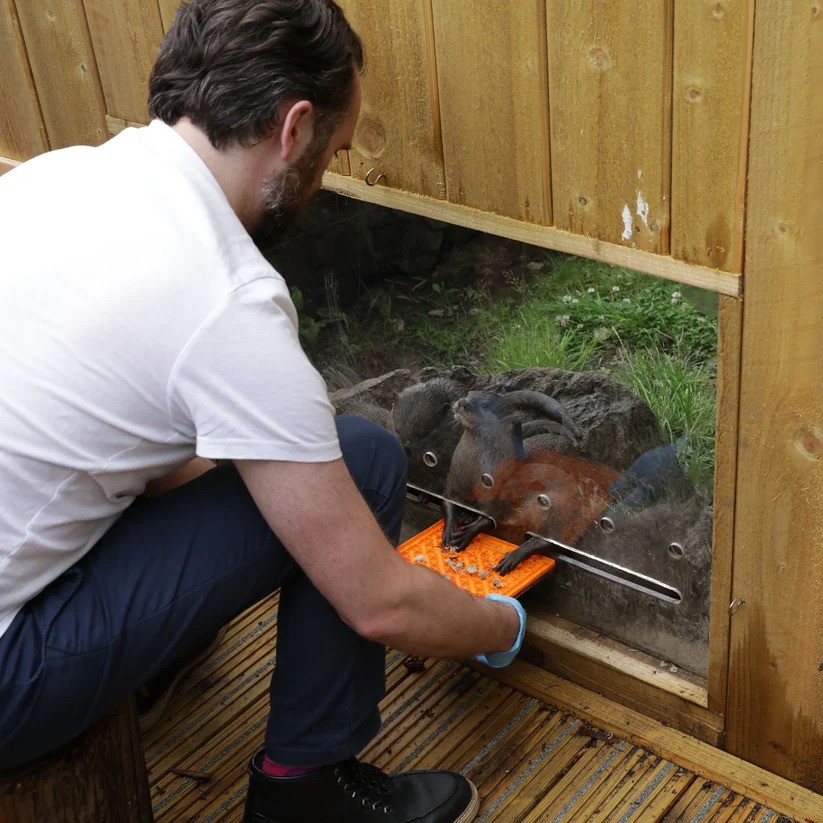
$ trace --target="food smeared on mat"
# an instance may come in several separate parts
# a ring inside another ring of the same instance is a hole
[[[510,596],[516,596],[526,590],[555,567],[555,561],[551,558],[535,555],[522,562],[506,576],[497,573],[494,568],[504,555],[516,548],[514,544],[487,534],[478,534],[465,549],[459,553],[442,547],[443,524],[441,520],[400,545],[397,551],[409,562],[424,565],[439,573],[458,586],[477,596],[482,596],[494,592]]]

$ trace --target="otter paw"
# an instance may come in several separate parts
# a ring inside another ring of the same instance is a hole
[[[509,552],[494,566],[492,570],[504,576],[508,574],[516,568],[520,561],[518,557],[512,557],[517,553],[513,552]]]

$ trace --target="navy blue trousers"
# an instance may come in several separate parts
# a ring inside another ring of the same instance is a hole
[[[275,761],[296,766],[326,765],[354,755],[379,731],[378,704],[384,693],[385,648],[355,634],[316,590],[263,520],[234,467],[226,464],[158,498],[136,500],[90,552],[22,609],[0,641],[0,770],[25,763],[70,741],[152,675],[191,651],[232,618],[279,588],[278,640],[265,745],[267,753]],[[405,497],[406,459],[399,442],[383,429],[359,417],[339,417],[338,431],[345,462],[359,489],[394,546],[399,538]]]

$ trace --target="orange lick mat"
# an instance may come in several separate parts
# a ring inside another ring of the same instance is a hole
[[[441,544],[444,522],[441,520],[400,545],[397,550],[403,558],[410,562],[424,565],[440,573],[460,587],[479,597],[494,592],[513,597],[522,593],[554,568],[556,562],[551,558],[535,555],[524,561],[505,577],[492,570],[505,554],[518,547],[511,543],[487,534],[481,534],[475,537],[466,549],[458,553],[444,552]]]

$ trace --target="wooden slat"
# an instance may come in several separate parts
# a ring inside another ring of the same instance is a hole
[[[545,0],[488,0],[480,4],[473,0],[433,0],[438,85],[448,201],[532,222],[551,224],[545,10]]]
[[[665,819],[675,806],[699,812],[706,806],[708,820],[733,821],[739,809],[755,809],[754,803],[663,758],[573,716],[614,705],[578,688],[574,714],[564,704],[576,687],[545,674],[551,704],[500,683],[478,667],[468,668],[453,661],[427,660],[423,671],[411,672],[403,666],[404,654],[392,650],[387,657],[388,692],[380,704],[384,722],[379,734],[360,756],[389,771],[431,767],[460,770],[477,785],[481,801],[479,820],[485,822],[561,820],[648,822]],[[146,742],[156,823],[182,823],[186,821],[240,823],[246,787],[245,764],[262,743],[268,711],[268,678],[276,632],[275,597],[264,600],[231,623],[220,647],[184,681],[165,722],[148,736]],[[206,782],[179,772],[207,773]],[[710,794],[698,791],[704,784],[713,787]],[[739,761],[724,754],[736,767]]]
[[[548,0],[548,31],[553,207],[555,226],[632,247],[664,253],[668,251],[671,125],[672,0],[640,0],[616,3],[564,0]]]
[[[607,823],[620,817],[616,812],[628,800],[640,793],[639,788],[647,780],[653,771],[661,763],[659,758],[646,752],[640,752],[636,765],[631,769],[622,773],[619,781],[610,794],[603,799],[590,815],[588,819],[589,823]]]
[[[364,40],[366,54],[361,115],[351,150],[351,173],[362,181],[370,169],[376,169],[372,179],[384,173],[388,186],[440,198],[445,192],[430,0],[343,0],[339,3],[353,27]]]
[[[706,683],[695,676],[680,672],[674,674],[659,667],[659,661],[590,630],[555,616],[530,610],[526,644],[541,656],[531,654],[530,659],[541,667],[672,726],[712,745],[718,745],[722,742],[723,718],[706,708]]]
[[[754,10],[755,0],[692,0],[675,4],[671,247],[673,257],[729,271],[740,272],[742,267],[744,204]]]
[[[148,120],[147,106],[148,80],[157,54],[163,31],[157,0],[118,0],[118,2],[97,2],[87,3],[88,21],[105,96],[106,112],[113,117],[144,123]]]
[[[333,156],[328,167],[328,171],[338,174],[347,176],[351,174],[350,157],[348,150],[340,150],[335,157]]]
[[[743,306],[742,301],[722,296],[719,301],[718,332],[719,343],[716,393],[716,431],[713,536],[710,605],[708,679],[708,708],[716,713],[725,714],[728,674],[731,589],[734,531],[734,520],[737,468],[737,450]]]
[[[506,668],[493,671],[496,679],[549,704],[566,710],[606,731],[611,732],[712,780],[716,780],[734,791],[766,804],[784,814],[804,820],[823,820],[823,797],[785,779],[622,706],[522,661],[517,660]]]
[[[163,31],[168,31],[172,23],[177,11],[181,4],[181,0],[158,0],[158,4],[160,12]]]
[[[0,774],[0,823],[38,823],[42,821],[119,821],[123,823],[152,823],[146,770],[143,758],[133,698],[129,698],[69,744],[39,760]]]
[[[20,161],[4,157],[0,157],[0,175],[4,174],[4,173],[9,171],[19,165]]]
[[[16,11],[14,0],[0,0],[0,101],[6,101],[0,108],[0,157],[24,160],[46,151],[49,147],[43,120]]]
[[[134,127],[142,127],[146,125],[145,123],[125,120],[121,118],[115,118],[110,115],[106,115],[105,119],[108,131],[110,136],[114,136],[127,128]]]
[[[580,235],[550,227],[540,226],[485,212],[466,206],[457,205],[378,185],[368,187],[361,181],[326,172],[322,181],[327,189],[362,200],[448,222],[533,245],[598,260],[722,294],[738,296],[741,290],[741,278],[737,275],[679,261],[667,256],[652,253]]]
[[[17,9],[50,146],[56,148],[79,144],[98,145],[108,138],[104,120],[104,109],[101,86],[94,54],[92,49],[82,0],[55,0],[47,3],[43,0],[34,2],[17,2]]]
[[[756,14],[746,244],[746,295],[743,330],[737,496],[732,597],[746,601],[732,617],[727,739],[730,751],[807,786],[823,792],[823,563],[823,380],[820,373],[823,348],[823,154],[823,9],[818,1],[787,0],[778,4],[758,3]]]

